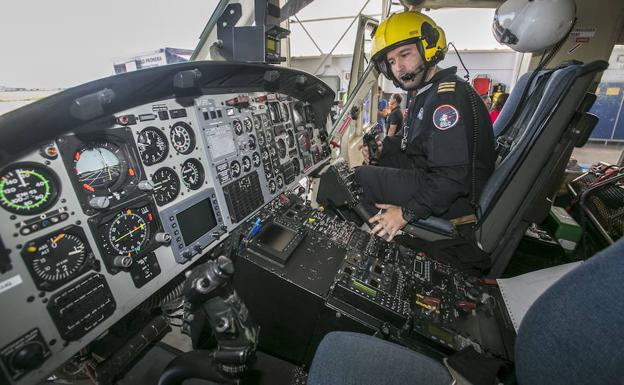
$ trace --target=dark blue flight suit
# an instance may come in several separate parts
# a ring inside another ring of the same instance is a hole
[[[363,202],[371,213],[375,212],[374,203],[386,203],[400,206],[411,211],[415,218],[425,218],[431,215],[452,219],[475,213],[472,194],[473,187],[472,174],[472,151],[476,148],[475,167],[475,202],[493,170],[496,160],[493,132],[487,109],[475,90],[456,75],[456,66],[439,71],[427,84],[419,89],[408,105],[409,115],[402,129],[393,137],[385,137],[379,166],[361,166],[356,169],[356,179],[363,189]],[[477,134],[473,138],[473,111],[468,92],[473,93],[474,108],[477,112]]]

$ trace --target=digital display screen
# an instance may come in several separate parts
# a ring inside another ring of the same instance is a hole
[[[260,233],[257,239],[257,242],[264,246],[265,246],[278,252],[283,252],[291,241],[296,237],[297,233],[289,229],[271,222],[265,230]]]
[[[431,324],[427,324],[427,332],[433,336],[434,336],[445,342],[450,345],[453,345],[454,339],[452,334],[435,326]]]
[[[234,140],[231,126],[227,125],[228,126],[222,126],[206,129],[204,132],[213,160],[219,159],[227,156],[236,154],[237,152],[236,146]]]
[[[191,244],[214,228],[217,224],[217,223],[210,199],[209,197],[188,208],[176,215],[177,220],[185,246]]]
[[[273,53],[275,53],[277,50],[277,45],[275,40],[269,39],[267,37],[266,42],[266,46],[267,50]]]

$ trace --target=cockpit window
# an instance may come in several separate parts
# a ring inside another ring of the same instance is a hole
[[[204,27],[218,0],[186,0],[183,6],[174,0],[151,1],[143,0],[128,2],[119,0],[97,3],[88,3],[77,0],[68,0],[61,2],[42,2],[37,4],[34,12],[32,3],[10,2],[2,6],[3,21],[0,25],[0,49],[3,53],[0,62],[0,115],[57,92],[86,82],[112,75],[114,71],[114,64],[118,58],[137,56],[167,48],[193,50]],[[152,60],[159,54],[152,54]]]
[[[624,45],[615,45],[609,59],[609,68],[604,71],[596,92],[597,98],[589,112],[599,117],[599,121],[593,130],[587,143],[581,148],[576,148],[572,156],[573,160],[580,168],[586,168],[597,162],[605,162],[613,164],[622,164],[624,158]]]

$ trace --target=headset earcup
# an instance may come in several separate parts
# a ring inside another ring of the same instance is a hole
[[[421,28],[421,32],[423,39],[426,43],[425,49],[435,48],[437,44],[440,34],[436,27],[432,26],[430,23],[424,22]]]

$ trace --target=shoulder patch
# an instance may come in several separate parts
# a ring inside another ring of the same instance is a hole
[[[455,90],[456,82],[452,81],[454,82],[443,82],[439,83],[437,92],[439,93],[450,92],[454,92]]]
[[[458,110],[453,106],[448,104],[444,104],[436,108],[433,114],[433,123],[436,128],[440,130],[446,130],[453,127],[458,123],[460,115]]]

